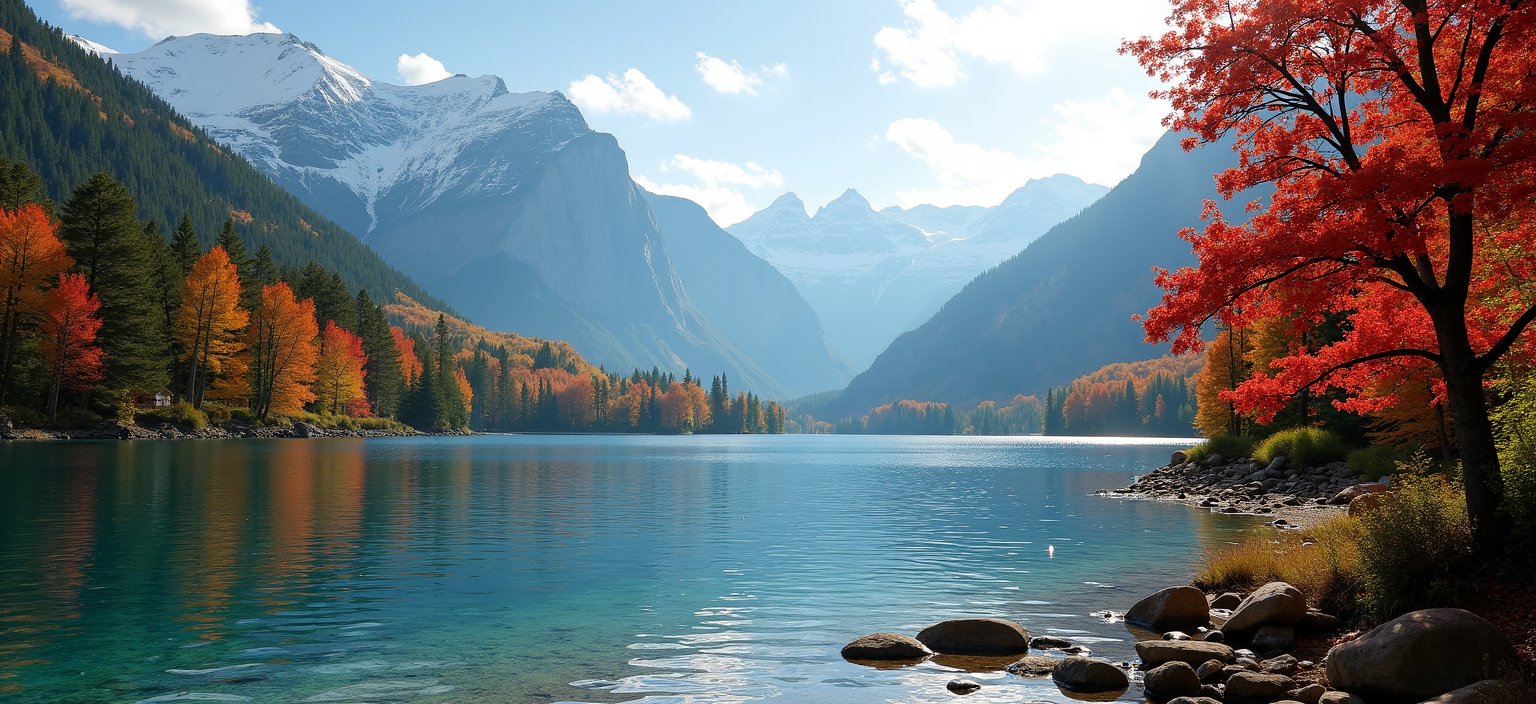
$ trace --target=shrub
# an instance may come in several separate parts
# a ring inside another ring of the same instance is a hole
[[[1382,477],[1393,473],[1397,470],[1398,454],[1394,447],[1382,445],[1351,451],[1346,458],[1347,463],[1364,481],[1377,481]]]
[[[1493,419],[1498,433],[1500,448],[1499,458],[1505,491],[1504,510],[1508,513],[1514,528],[1510,541],[1509,555],[1524,555],[1528,561],[1536,561],[1536,386],[1529,380],[1512,379],[1505,384],[1513,389],[1510,398],[1495,411]]]
[[[1220,435],[1209,439],[1205,442],[1185,450],[1188,461],[1199,462],[1214,454],[1218,454],[1227,459],[1233,459],[1247,457],[1252,453],[1255,439],[1244,436]]]
[[[136,412],[135,422],[139,425],[169,423],[194,430],[199,430],[208,426],[208,416],[188,402],[183,401],[164,408]]]
[[[1268,463],[1278,456],[1285,456],[1290,464],[1316,467],[1345,459],[1350,450],[1349,444],[1333,432],[1317,428],[1294,428],[1277,432],[1260,443],[1254,453],[1254,458],[1262,463]]]
[[[1464,496],[1451,481],[1442,475],[1408,474],[1400,477],[1391,498],[1360,517],[1359,561],[1366,609],[1374,615],[1384,619],[1412,610],[1454,603],[1457,583],[1474,552]]]
[[[234,408],[229,411],[230,420],[234,422],[250,425],[256,423],[256,417],[254,413],[246,408]]]
[[[1256,535],[1238,543],[1207,550],[1192,583],[1207,591],[1250,591],[1270,581],[1286,581],[1301,590],[1311,603],[1330,613],[1351,614],[1358,612],[1356,601],[1360,585],[1358,546],[1360,527],[1356,518],[1340,517],[1305,530]]]
[[[62,410],[58,413],[53,425],[60,428],[85,428],[97,425],[102,421],[101,417],[90,410],[78,409]]]
[[[34,409],[22,406],[0,406],[0,417],[8,418],[16,425],[39,425],[47,421],[46,415]]]

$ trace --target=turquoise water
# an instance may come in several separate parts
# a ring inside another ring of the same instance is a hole
[[[0,444],[0,702],[735,702],[777,698],[789,702],[919,702],[952,700],[944,685],[957,671],[939,663],[882,671],[841,661],[840,645],[877,629],[911,633],[939,618],[985,615],[1013,618],[1035,633],[1062,634],[1115,661],[1132,659],[1131,634],[1091,612],[1127,608],[1137,596],[1184,578],[1200,548],[1252,529],[1253,521],[1167,504],[1091,496],[1164,461],[1173,444],[1004,438],[892,437],[590,437],[484,436],[467,438]],[[1066,700],[1049,682],[983,672],[969,675],[986,686],[966,702]]]

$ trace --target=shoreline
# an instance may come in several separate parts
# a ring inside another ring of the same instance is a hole
[[[1383,483],[1366,481],[1345,463],[1335,461],[1319,467],[1291,465],[1283,455],[1266,464],[1247,457],[1229,461],[1216,454],[1200,462],[1186,462],[1182,452],[1176,452],[1168,464],[1135,478],[1131,485],[1117,489],[1096,491],[1095,495],[1140,500],[1173,502],[1228,515],[1249,515],[1269,519],[1269,525],[1282,529],[1308,528],[1348,513],[1351,501],[1360,495],[1380,492],[1388,487]]]
[[[53,442],[95,440],[207,440],[230,439],[304,439],[408,437],[469,434],[465,433],[428,433],[412,430],[398,430],[321,428],[305,422],[298,422],[289,427],[264,427],[241,425],[210,425],[201,429],[186,429],[167,423],[152,427],[106,422],[95,426],[86,428],[58,429],[0,426],[0,442]]]

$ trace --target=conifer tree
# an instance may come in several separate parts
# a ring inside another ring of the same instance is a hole
[[[401,398],[405,391],[405,378],[401,363],[401,356],[382,308],[374,303],[366,289],[360,289],[357,298],[358,333],[362,340],[363,349],[367,359],[365,380],[368,400],[373,412],[382,417],[393,417],[399,409]]]
[[[124,186],[104,173],[96,173],[77,189],[63,205],[60,234],[91,290],[100,299],[103,325],[100,337],[105,354],[105,386],[118,391],[150,391],[165,386],[169,379],[169,340],[155,290],[156,270],[153,251],[136,217],[135,202]]]
[[[178,279],[183,278],[189,273],[193,265],[201,255],[202,251],[190,215],[184,211],[180,222],[171,240],[170,248],[175,264],[180,271]]]

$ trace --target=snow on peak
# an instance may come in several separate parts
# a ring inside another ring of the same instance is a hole
[[[68,34],[67,38],[88,52],[100,57],[104,57],[121,53],[116,50],[86,38],[78,35]]]
[[[774,200],[764,211],[772,210],[775,211],[788,211],[797,212],[802,215],[806,215],[806,210],[803,202],[794,192],[787,192]]]
[[[239,36],[195,34],[169,37],[141,52],[114,57],[123,70],[144,82],[185,114],[231,113],[254,107],[286,103],[311,93],[334,105],[361,101],[373,82],[355,69],[324,54],[316,46],[291,34],[255,34]]]
[[[847,188],[842,194],[822,208],[821,212],[840,209],[867,210],[874,210],[868,201],[855,188]]]

